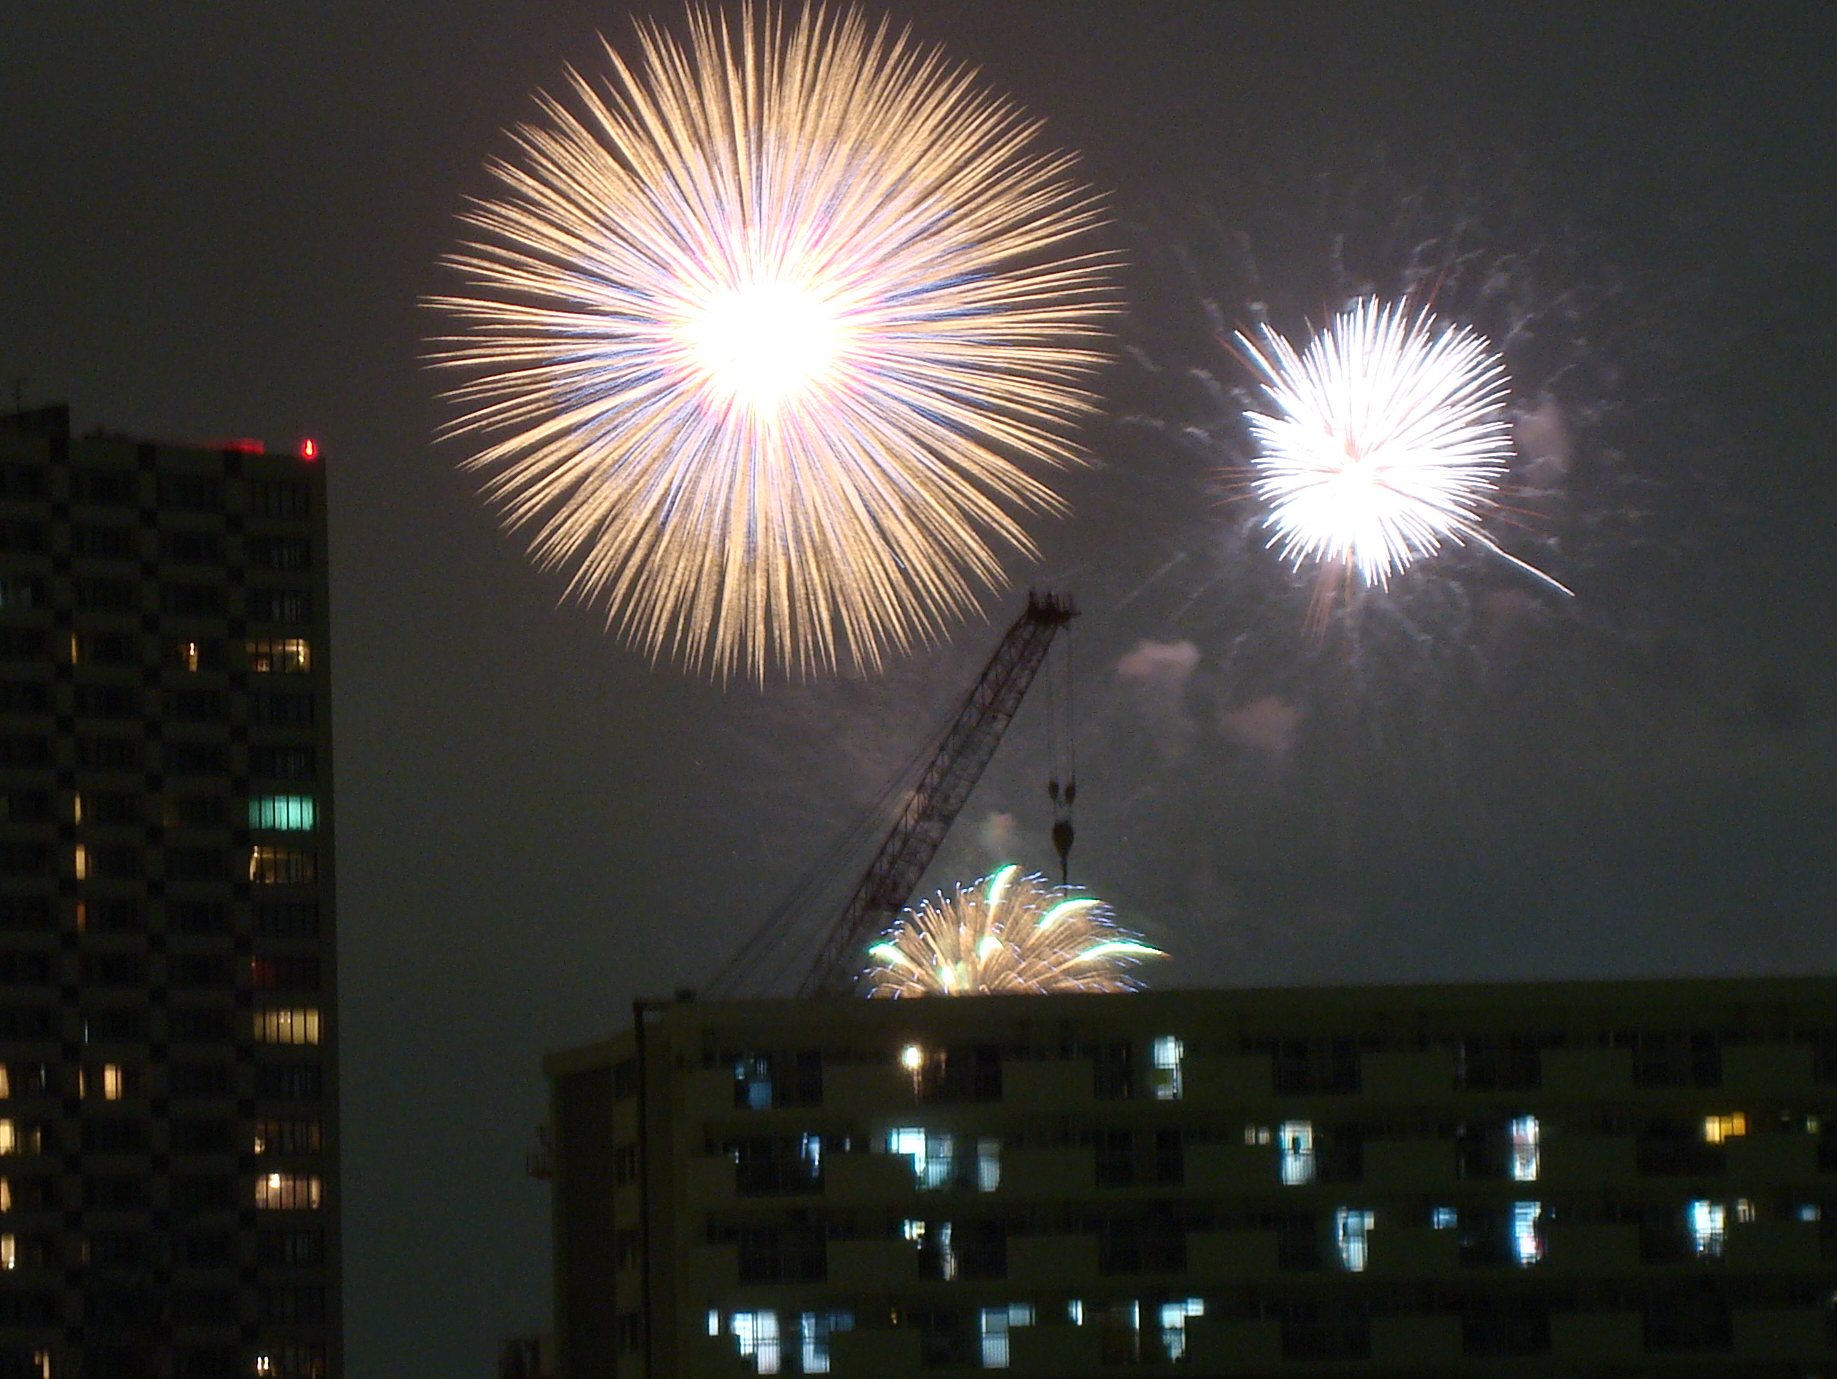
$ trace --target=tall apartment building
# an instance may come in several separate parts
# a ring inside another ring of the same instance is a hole
[[[66,408],[0,417],[0,1379],[322,1379],[340,1374],[336,1032],[324,478],[312,447],[272,456],[250,441],[196,447],[70,433]]]
[[[1256,1375],[1824,1376],[1837,1366],[1837,979],[1767,979],[959,998],[642,1004],[629,1033],[549,1057],[560,1379],[818,1374],[884,1379],[1004,1370],[1055,1379],[1142,1372]]]

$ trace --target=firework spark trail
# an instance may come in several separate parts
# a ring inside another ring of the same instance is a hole
[[[1503,362],[1482,337],[1467,328],[1439,325],[1427,309],[1412,317],[1405,306],[1366,299],[1347,307],[1301,351],[1266,324],[1258,342],[1240,332],[1235,338],[1258,374],[1271,412],[1247,411],[1244,417],[1256,444],[1254,492],[1270,506],[1264,522],[1282,556],[1297,567],[1310,560],[1334,561],[1355,572],[1366,585],[1385,586],[1393,575],[1448,543],[1474,542],[1565,594],[1571,592],[1551,577],[1502,549],[1479,525],[1492,507],[1513,453],[1506,411],[1508,384]]]
[[[1116,309],[1110,257],[1075,245],[1102,221],[1101,209],[1071,177],[1069,156],[1029,151],[1038,127],[1003,98],[976,90],[972,74],[849,12],[834,17],[817,8],[790,25],[778,11],[746,11],[735,26],[691,10],[687,45],[644,25],[634,66],[612,52],[603,91],[570,72],[575,109],[541,96],[544,123],[515,130],[515,157],[490,165],[504,190],[463,217],[482,236],[449,258],[471,291],[430,299],[463,328],[434,342],[433,363],[468,376],[448,393],[462,411],[444,433],[474,439],[487,493],[510,527],[530,527],[539,563],[570,568],[569,594],[605,604],[607,619],[646,652],[723,676],[878,666],[886,653],[930,640],[1002,581],[1001,555],[1034,550],[1014,514],[1063,507],[1035,471],[1079,462],[1071,430],[1094,406],[1086,385],[1105,357],[1104,322]]]
[[[892,928],[869,950],[868,993],[876,997],[1066,992],[1121,992],[1139,988],[1132,971],[1140,960],[1167,956],[1117,925],[1107,906],[1095,898],[1051,885],[1038,875],[1024,875],[1012,864],[969,887],[937,895],[904,912]]]

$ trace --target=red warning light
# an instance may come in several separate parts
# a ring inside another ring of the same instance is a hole
[[[299,442],[297,453],[300,459],[309,462],[317,460],[319,456],[319,447],[315,439],[307,438]]]

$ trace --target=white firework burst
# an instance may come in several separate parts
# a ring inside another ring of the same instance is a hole
[[[1032,150],[1037,125],[962,69],[859,15],[811,7],[793,24],[778,9],[744,9],[734,22],[691,9],[686,47],[660,28],[640,26],[638,60],[629,67],[609,46],[610,76],[599,86],[571,73],[572,105],[542,96],[543,123],[514,131],[515,155],[490,167],[504,190],[463,217],[482,236],[449,259],[471,290],[432,298],[463,330],[435,342],[434,363],[471,375],[450,393],[463,411],[448,433],[482,439],[472,459],[508,526],[529,528],[538,561],[571,569],[570,594],[605,605],[608,619],[648,653],[726,674],[877,666],[885,652],[930,640],[1002,582],[1002,556],[1034,551],[1015,514],[1063,507],[1038,471],[1079,461],[1074,425],[1094,408],[1087,381],[1104,360],[1103,322],[1116,309],[1110,256],[1074,246],[1104,218],[1092,195],[1071,179],[1069,156]]]
[[[1142,960],[1167,956],[1116,924],[1110,908],[1097,898],[1051,884],[1039,875],[1023,875],[1011,864],[972,885],[937,895],[904,912],[886,934],[870,948],[866,981],[870,997],[1068,992],[1111,993],[1137,989],[1133,969]]]
[[[1345,308],[1300,351],[1266,324],[1255,341],[1240,332],[1236,339],[1261,378],[1269,410],[1244,413],[1255,444],[1253,491],[1269,506],[1264,522],[1282,556],[1298,567],[1311,560],[1335,562],[1355,571],[1366,585],[1384,586],[1393,575],[1448,544],[1474,542],[1567,594],[1555,580],[1501,549],[1482,529],[1513,455],[1507,409],[1509,384],[1503,361],[1482,336],[1467,327],[1442,324],[1426,309],[1413,314],[1406,305],[1367,298]]]

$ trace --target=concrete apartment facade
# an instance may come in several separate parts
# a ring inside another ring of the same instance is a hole
[[[891,1379],[1002,1370],[1038,1376],[1173,1372],[1228,1375],[1823,1375],[1837,1372],[1837,978],[1169,992],[1132,995],[641,1004],[631,1031],[549,1057],[560,1379],[822,1373]]]
[[[325,475],[312,446],[272,455],[251,441],[178,446],[107,435],[72,437],[66,408],[0,416],[0,1379],[334,1379],[339,1373],[339,1199]]]

